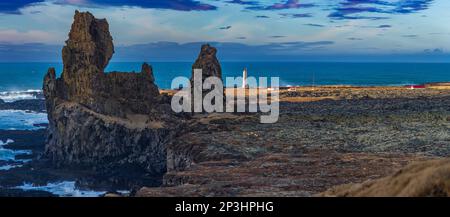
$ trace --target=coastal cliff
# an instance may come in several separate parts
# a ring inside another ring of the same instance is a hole
[[[66,45],[63,49],[63,71],[61,77],[57,79],[55,70],[51,67],[45,77],[43,89],[46,101],[49,122],[48,139],[44,157],[50,160],[56,167],[80,167],[104,172],[124,170],[160,175],[166,172],[166,144],[176,133],[181,124],[173,115],[167,97],[160,94],[158,88],[155,83],[152,68],[144,62],[141,73],[104,72],[106,67],[114,52],[114,48],[107,21],[103,19],[96,19],[90,12],[82,13],[77,11],[74,17],[74,21]]]

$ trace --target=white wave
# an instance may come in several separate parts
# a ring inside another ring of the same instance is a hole
[[[0,110],[0,129],[7,130],[35,130],[45,128],[41,126],[35,126],[39,124],[44,124],[48,123],[47,114],[45,113],[41,113],[19,110]]]
[[[14,142],[15,141],[11,139],[7,139],[4,143],[1,139],[0,142],[0,146],[2,146],[10,144]]]
[[[29,150],[17,150],[7,149],[3,147],[14,142],[13,140],[9,139],[7,139],[6,142],[0,140],[0,160],[3,161],[11,161],[17,163],[25,163],[31,161],[28,159],[16,159],[16,156],[21,155],[31,155],[33,151]],[[17,164],[16,166],[10,165],[6,165],[2,167],[1,166],[0,170],[8,170],[12,168],[17,167]]]
[[[0,92],[0,99],[1,99],[6,102],[12,102],[20,100],[37,99],[36,94],[38,94],[42,92],[42,90],[34,90],[30,89],[32,90],[18,91],[8,91]]]
[[[6,171],[14,168],[18,168],[24,166],[22,165],[3,165],[5,166],[0,166],[0,170]]]
[[[19,155],[12,150],[8,149],[0,148],[0,160],[5,161],[15,161],[16,154],[17,155]]]
[[[43,186],[36,186],[32,184],[28,183],[25,183],[21,186],[14,187],[17,189],[25,190],[26,191],[35,190],[44,191],[52,193],[61,197],[98,197],[106,193],[106,191],[101,191],[81,190],[76,188],[75,183],[74,181],[62,181],[64,182],[48,183],[47,185]]]

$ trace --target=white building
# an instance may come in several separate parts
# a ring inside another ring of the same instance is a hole
[[[248,87],[247,84],[247,79],[248,75],[247,68],[244,68],[243,74],[242,78],[243,76],[243,79],[242,88],[246,88]]]

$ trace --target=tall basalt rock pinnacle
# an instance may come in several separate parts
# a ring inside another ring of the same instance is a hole
[[[192,98],[192,104],[193,110],[196,110],[194,101],[195,99],[195,89],[199,90],[202,89],[202,100],[212,90],[204,90],[202,85],[205,81],[207,79],[211,77],[215,77],[219,79],[223,82],[222,75],[222,71],[220,63],[216,56],[217,52],[217,49],[213,47],[208,44],[203,44],[201,50],[196,60],[192,66],[192,72],[190,81],[191,85]],[[201,84],[195,84],[195,70],[201,70]],[[223,99],[225,99],[225,95],[223,95]],[[197,107],[198,111],[197,112],[201,109]],[[201,110],[204,111],[203,107]],[[222,91],[224,94],[223,90]]]
[[[141,73],[104,72],[114,52],[113,40],[109,31],[109,25],[105,19],[97,19],[88,12],[83,13],[76,11],[74,21],[66,45],[63,49],[63,70],[61,78],[57,78],[55,70],[50,68],[44,79],[44,92],[49,120],[48,140],[45,156],[57,166],[79,166],[107,171],[108,169],[133,168],[148,173],[161,174],[166,171],[166,144],[174,133],[174,127],[169,120],[173,117],[169,105],[164,103],[157,87],[154,82],[153,69],[147,64],[143,64]]]
[[[113,40],[109,31],[109,25],[105,19],[96,19],[90,12],[82,13],[77,11],[75,15],[71,30],[65,46],[62,51],[64,67],[58,86],[58,97],[65,100],[77,102],[99,113],[107,115],[124,116],[129,113],[147,114],[154,106],[154,103],[159,95],[158,89],[154,82],[153,73],[151,67],[146,64],[143,65],[143,69],[140,74],[134,73],[125,74],[117,73],[104,73],[104,70],[107,66],[114,52]]]
[[[62,49],[62,55],[64,66],[62,77],[65,89],[64,97],[71,100],[76,100],[88,105],[93,103],[97,86],[102,78],[102,74],[114,52],[113,40],[109,31],[109,25],[106,20],[95,19],[93,15],[89,13],[81,13],[76,11],[73,23],[69,34],[69,38],[66,42],[66,46]]]
[[[213,47],[208,44],[204,44],[201,48],[201,50],[196,61],[195,62],[192,67],[192,78],[194,75],[194,70],[197,69],[202,69],[202,80],[206,79],[206,78],[214,76],[219,78],[222,79],[222,70],[219,61],[216,56],[217,52],[217,49]]]
[[[114,48],[112,36],[110,35],[108,22],[104,19],[96,19],[90,12],[84,13],[77,12],[76,10],[74,19],[68,39],[62,53],[63,54],[64,70],[68,73],[68,77],[63,78],[67,79],[73,78],[77,77],[70,73],[74,73],[91,68],[92,73],[103,71],[108,64],[114,52]]]

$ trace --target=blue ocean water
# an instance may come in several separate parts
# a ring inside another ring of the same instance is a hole
[[[48,124],[47,113],[39,113],[27,111],[19,110],[0,110],[0,130],[36,130],[44,128],[41,124]]]
[[[260,77],[271,77],[275,76],[280,77],[280,85],[309,85],[313,84],[320,85],[335,85],[339,84],[350,85],[370,86],[375,85],[396,85],[419,84],[430,82],[435,82],[450,81],[450,63],[344,63],[322,62],[222,62],[223,75],[232,77],[241,76],[243,68],[248,68],[249,76]],[[5,91],[37,89],[41,89],[43,77],[49,67],[55,67],[58,73],[61,73],[62,67],[62,63],[0,63],[0,92]],[[192,62],[157,62],[155,63],[150,63],[153,67],[157,85],[165,89],[170,88],[172,79],[178,76],[183,76],[190,77]],[[106,71],[135,71],[139,72],[141,67],[142,62],[111,62]]]

